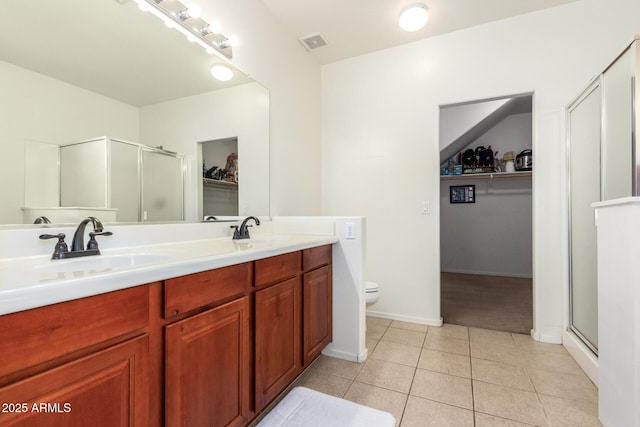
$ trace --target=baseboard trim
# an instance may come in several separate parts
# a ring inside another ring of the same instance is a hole
[[[443,320],[441,316],[439,319],[432,319],[417,317],[400,315],[391,313],[372,311],[374,310],[367,310],[366,315],[368,316],[387,319],[391,320],[395,320],[433,326],[441,327],[443,324]]]
[[[349,361],[354,362],[363,363],[367,358],[368,354],[368,350],[365,348],[364,352],[360,354],[352,353],[331,349],[325,348],[322,352],[323,355],[340,359]]]
[[[577,336],[568,331],[563,331],[562,338],[562,343],[565,348],[594,384],[598,387],[598,359],[580,340]]]

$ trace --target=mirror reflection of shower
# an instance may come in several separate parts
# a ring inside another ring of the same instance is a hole
[[[203,180],[202,195],[203,218],[213,215],[224,216],[239,216],[239,203],[238,198],[239,182],[238,137],[230,137],[200,143],[202,151],[202,176]]]

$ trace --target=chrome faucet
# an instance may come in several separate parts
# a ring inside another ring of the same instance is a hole
[[[250,220],[254,220],[255,223],[258,227],[260,224],[259,218],[252,216],[248,216],[250,217],[245,218],[241,224],[240,227],[236,226],[230,226],[235,229],[233,237],[234,240],[241,239],[246,239],[250,238],[248,227],[252,227],[246,223]]]
[[[95,237],[100,235],[109,236],[114,233],[103,231],[103,224],[96,217],[89,217],[80,222],[74,234],[71,249],[69,250],[64,240],[66,236],[62,233],[56,235],[44,234],[39,236],[40,239],[47,239],[56,238],[58,241],[54,249],[52,259],[60,259],[94,255],[99,255],[100,253]],[[92,223],[94,231],[89,233],[90,238],[85,249],[84,244],[84,240],[85,228],[88,223]]]
[[[34,220],[33,224],[51,224],[51,221],[45,216],[40,216]]]

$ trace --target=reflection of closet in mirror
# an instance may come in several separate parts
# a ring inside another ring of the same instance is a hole
[[[204,218],[211,215],[228,216],[235,216],[239,215],[238,189],[239,185],[238,160],[238,137],[203,142],[199,144],[202,151],[203,169],[202,202]]]

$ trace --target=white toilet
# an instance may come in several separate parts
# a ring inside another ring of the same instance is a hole
[[[377,302],[379,298],[379,287],[377,283],[370,281],[366,281],[366,306],[369,306]]]

